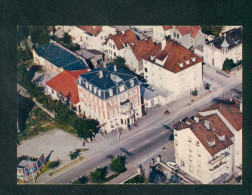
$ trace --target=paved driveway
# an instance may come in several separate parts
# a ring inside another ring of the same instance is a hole
[[[20,145],[18,145],[17,150],[17,156],[28,155],[28,156],[39,157],[43,152],[46,156],[52,150],[54,151],[51,156],[50,160],[56,160],[58,157],[61,161],[62,159],[62,164],[64,164],[70,161],[69,154],[70,151],[73,151],[78,148],[82,148],[83,143],[81,139],[70,134],[65,132],[65,131],[59,129],[55,129],[46,133],[36,136],[28,140],[22,141]]]

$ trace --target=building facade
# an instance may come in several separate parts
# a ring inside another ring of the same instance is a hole
[[[170,101],[175,100],[176,96],[186,91],[193,90],[202,84],[202,59],[178,43],[174,41],[170,40],[168,41],[164,40],[155,46],[150,52],[146,53],[143,57],[144,73],[144,77],[148,82],[150,84],[156,88],[161,89],[165,91],[170,94],[166,99],[164,103],[165,104],[169,103]]]
[[[164,37],[171,36],[171,32],[172,26],[153,26],[153,40],[156,42],[160,42],[166,38]]]
[[[204,43],[203,51],[204,61],[205,63],[213,68],[221,70],[223,69],[223,64],[226,59],[231,59],[236,63],[242,60],[242,30],[243,29],[239,28],[237,29],[233,29],[225,33],[224,35],[217,38],[205,44]]]
[[[205,41],[205,34],[201,32],[201,27],[199,26],[176,26],[172,28],[170,34],[171,32],[171,39],[175,40],[186,48],[188,49],[191,47],[195,48],[196,46],[200,45],[204,45]]]
[[[134,124],[136,120],[142,116],[141,103],[140,88],[140,84],[135,76],[120,68],[113,64],[109,64],[105,67],[96,69],[89,72],[83,75],[80,75],[77,82],[79,95],[80,99],[80,106],[77,108],[80,109],[81,114],[88,118],[92,118],[99,121],[102,129],[103,130],[108,133],[115,129],[120,128],[129,128],[130,125]]]

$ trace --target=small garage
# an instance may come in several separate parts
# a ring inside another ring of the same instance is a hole
[[[141,95],[143,102],[143,104],[147,107],[145,108],[150,108],[155,106],[155,105],[159,104],[159,102],[158,95],[152,91],[145,87],[141,85],[140,87]]]

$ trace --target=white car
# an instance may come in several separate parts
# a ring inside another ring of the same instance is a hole
[[[180,167],[175,163],[177,162],[172,161],[170,161],[166,163],[167,165],[168,166],[174,170],[176,170]]]

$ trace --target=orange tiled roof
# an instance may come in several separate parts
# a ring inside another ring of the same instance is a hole
[[[238,131],[242,129],[242,113],[241,113],[239,108],[240,106],[240,101],[236,99],[231,102],[227,101],[222,103],[216,103],[203,110],[204,111],[214,110],[218,110],[226,119],[234,128]]]
[[[162,26],[164,30],[164,31],[169,30],[173,27],[171,26]]]
[[[202,62],[202,59],[195,54],[184,47],[175,41],[171,40],[168,40],[164,49],[162,51],[161,48],[161,43],[157,44],[152,50],[146,53],[143,57],[144,59],[153,63],[155,63],[155,59],[156,59],[163,61],[167,56],[167,58],[163,66],[163,68],[175,73],[176,73],[187,68],[192,66],[200,62]],[[179,67],[179,63],[183,63],[183,67]],[[185,59],[187,61],[188,59],[189,63],[188,66],[185,62]],[[151,56],[155,56],[155,58],[151,60]],[[195,58],[195,59],[194,63],[191,58]]]
[[[99,35],[102,30],[102,27],[104,26],[76,26],[79,28],[85,31],[86,32],[91,34],[95,36]]]
[[[143,39],[138,41],[133,45],[130,45],[130,47],[132,51],[136,57],[138,61],[140,61],[143,55],[150,51],[155,45],[154,44],[150,36],[149,38],[148,36],[147,40]]]
[[[66,70],[56,76],[47,82],[46,84],[52,88],[59,93],[60,93],[65,97],[71,96],[69,101],[75,104],[76,104],[79,102],[79,98],[77,84],[75,83],[77,80],[79,75],[82,74],[86,73],[89,69],[83,69],[85,70],[73,71],[68,71]]]
[[[136,36],[133,31],[129,30],[128,30],[123,33],[125,34],[121,33],[114,35],[112,35],[110,34],[105,43],[106,45],[109,39],[112,39],[113,40],[118,50],[123,49],[124,47],[123,43],[124,44],[132,44],[134,42],[136,43],[138,41]]]
[[[175,29],[176,27],[182,36],[183,36],[187,34],[191,34],[192,37],[195,37],[197,33],[201,28],[200,26],[176,26]]]

